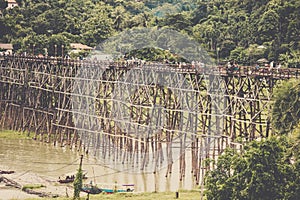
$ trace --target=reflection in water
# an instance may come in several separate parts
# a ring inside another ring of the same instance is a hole
[[[0,139],[0,170],[4,165],[6,170],[8,169],[26,173],[31,172],[43,176],[51,180],[57,180],[59,176],[62,176],[67,173],[76,172],[79,162],[80,152],[67,148],[55,147],[52,145],[30,140],[16,140]],[[179,166],[176,161],[173,167],[173,172],[167,179],[165,176],[167,170],[162,170],[156,174],[150,173],[143,173],[145,174],[137,173],[135,174],[124,171],[116,171],[100,163],[102,162],[91,156],[84,156],[83,165],[83,169],[88,171],[87,175],[89,178],[87,182],[92,181],[98,183],[113,184],[116,180],[118,184],[124,184],[131,183],[135,184],[135,191],[141,192],[148,191],[146,192],[161,191],[175,191],[179,189],[193,189],[195,186],[190,168],[186,168],[186,175],[184,180],[180,182],[178,172]],[[188,163],[186,167],[191,167]]]

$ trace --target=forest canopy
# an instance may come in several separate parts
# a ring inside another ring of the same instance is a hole
[[[57,54],[61,55],[63,46],[67,52],[70,43],[79,42],[94,47],[102,41],[123,31],[135,27],[144,27],[171,28],[181,33],[188,34],[204,47],[214,59],[222,61],[233,60],[243,64],[253,64],[260,58],[282,62],[283,65],[291,67],[299,67],[300,49],[300,0],[263,0],[259,1],[251,0],[159,0],[138,0],[73,0],[69,1],[55,0],[17,0],[19,6],[8,10],[6,0],[0,0],[0,43],[12,43],[16,52],[32,52],[33,48],[35,54],[45,54],[46,47],[49,55],[54,55],[54,46],[57,46]]]

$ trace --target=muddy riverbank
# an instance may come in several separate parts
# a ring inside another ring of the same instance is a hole
[[[24,199],[29,198],[48,197],[52,198],[57,197],[67,197],[73,195],[73,188],[72,184],[59,184],[56,180],[51,177],[40,176],[37,174],[30,172],[16,172],[16,173],[0,175],[0,200],[9,199]],[[0,166],[2,170],[8,166]]]

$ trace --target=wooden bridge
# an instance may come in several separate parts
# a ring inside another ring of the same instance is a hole
[[[184,175],[187,162],[191,162],[193,173],[198,184],[206,170],[213,166],[205,164],[204,159],[209,158],[216,159],[219,154],[228,146],[240,147],[238,141],[252,140],[261,137],[268,137],[272,132],[270,117],[272,97],[272,92],[278,81],[293,78],[300,78],[300,69],[275,69],[248,67],[240,67],[234,70],[223,67],[193,66],[189,65],[179,68],[179,66],[155,63],[122,63],[92,60],[73,60],[30,57],[2,56],[0,60],[0,128],[34,133],[34,138],[46,142],[51,142],[56,145],[75,147],[79,147],[109,162],[115,162],[132,169],[144,171],[151,170],[155,172],[165,165],[168,170],[167,175],[172,172],[173,161],[180,160],[180,180]]]

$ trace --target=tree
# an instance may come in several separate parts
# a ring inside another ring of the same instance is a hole
[[[166,26],[167,26],[175,30],[179,31],[183,30],[187,30],[187,32],[189,28],[191,23],[189,17],[189,16],[184,13],[179,13],[177,14],[167,14],[164,19],[163,21],[163,25]]]
[[[54,56],[62,56],[63,52],[64,53],[70,42],[64,34],[60,33],[58,34],[54,34],[50,37],[48,37],[48,40],[44,43],[45,44],[40,46],[45,48],[49,49],[48,50],[49,55]]]
[[[113,24],[112,20],[108,17],[108,13],[101,11],[101,7],[99,12],[94,11],[93,16],[91,16],[83,23],[82,34],[82,38],[84,42],[85,43],[91,46],[95,46],[112,35],[113,31],[113,27],[112,29]]]
[[[127,15],[125,8],[123,6],[119,6],[115,8],[113,14],[112,12],[113,21],[114,19],[113,24],[114,28],[118,31],[122,31],[126,26],[126,24],[129,18],[128,13]]]
[[[6,7],[7,9],[8,4],[6,0],[0,0],[0,11],[5,9]]]
[[[300,81],[292,79],[290,80],[282,83],[279,87],[274,90],[274,100],[275,100],[272,111],[272,124],[276,131],[280,134],[287,134],[294,130],[300,121]]]
[[[207,199],[225,200],[230,199],[249,200],[253,199],[260,200],[293,199],[299,192],[299,190],[295,184],[299,181],[299,177],[296,176],[299,172],[296,165],[291,162],[293,157],[290,152],[290,144],[285,137],[273,138],[258,141],[254,141],[244,147],[243,153],[232,149],[226,150],[224,154],[219,157],[216,169],[208,173],[205,180],[206,191],[205,192]]]
[[[82,163],[83,155],[81,155],[81,158],[79,168],[77,173],[73,184],[74,186],[74,194],[73,199],[80,199],[80,192],[82,188],[82,182],[83,176],[82,167]]]
[[[6,23],[4,19],[5,18],[0,18],[0,25],[1,29],[0,30],[0,35],[3,37],[0,37],[0,41],[3,41],[4,40],[4,36],[8,34],[9,34],[10,30],[9,31],[9,27],[7,27]]]

